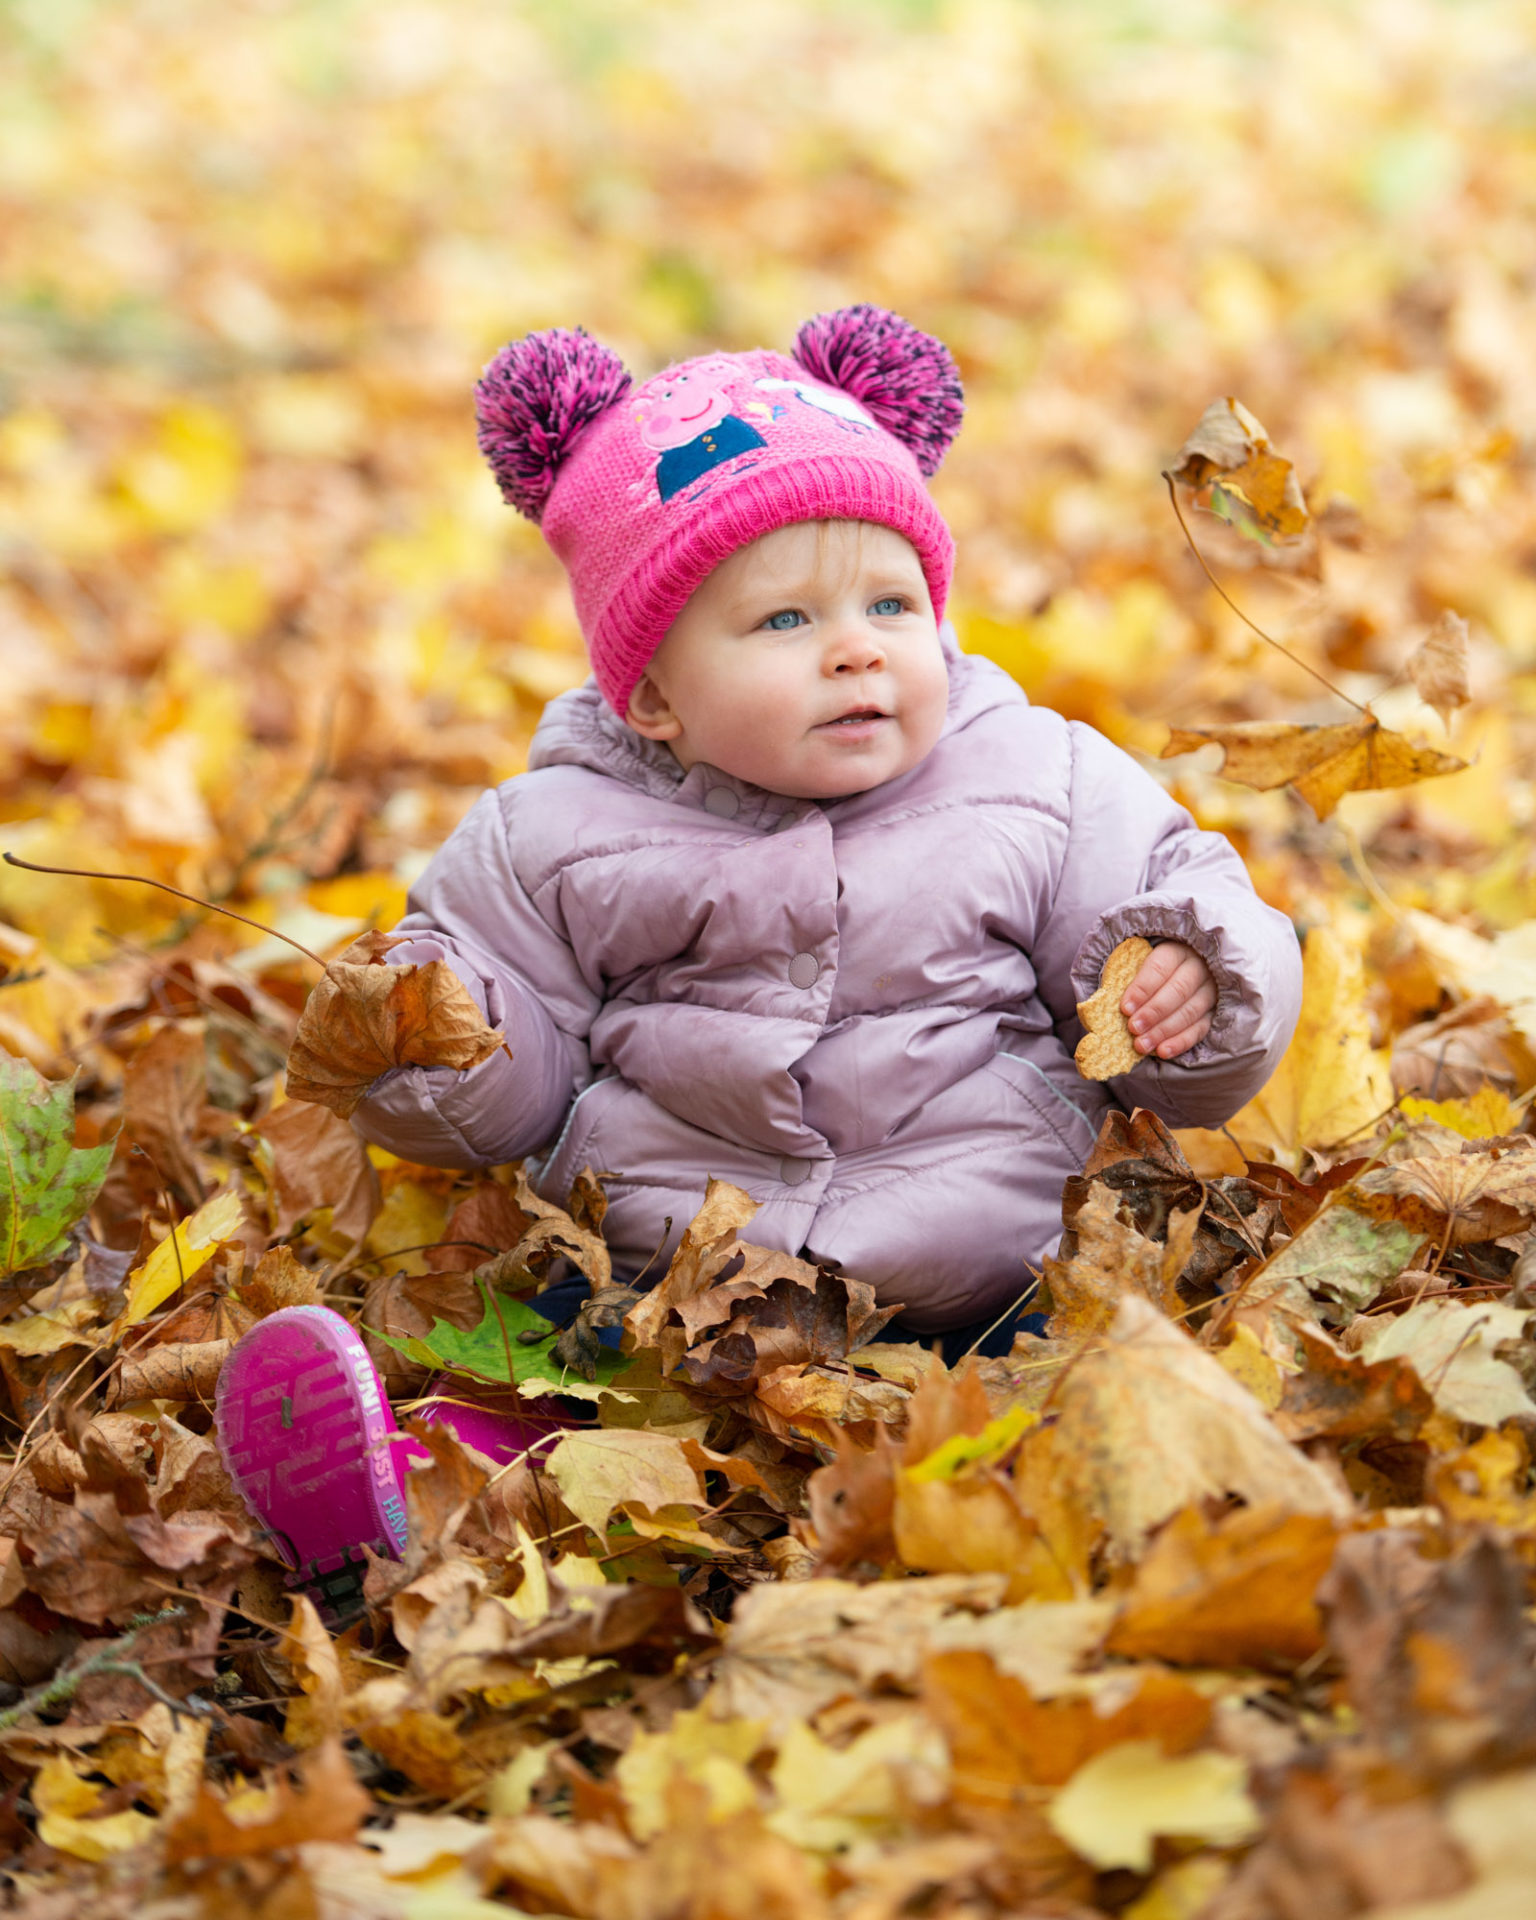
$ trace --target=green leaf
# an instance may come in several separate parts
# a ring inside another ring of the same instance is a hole
[[[84,1150],[74,1147],[74,1081],[51,1085],[24,1060],[0,1053],[0,1277],[47,1262],[63,1250],[70,1229],[90,1207],[103,1182],[113,1152],[110,1143]]]
[[[1353,1312],[1372,1304],[1384,1285],[1408,1266],[1425,1238],[1394,1219],[1375,1219],[1338,1202],[1319,1210],[1257,1276],[1261,1297],[1282,1280],[1298,1280],[1314,1295],[1328,1295]]]
[[[478,1283],[486,1309],[479,1324],[467,1332],[437,1319],[428,1335],[401,1339],[373,1330],[378,1338],[417,1363],[475,1376],[484,1381],[505,1384],[536,1380],[549,1383],[555,1391],[588,1393],[586,1383],[572,1378],[569,1389],[564,1383],[569,1376],[552,1352],[560,1330],[527,1304],[495,1294],[484,1282]],[[604,1347],[596,1362],[598,1387],[611,1382],[631,1364],[630,1357]],[[546,1336],[525,1346],[517,1338],[524,1330],[547,1331]]]

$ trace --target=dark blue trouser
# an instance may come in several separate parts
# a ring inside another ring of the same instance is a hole
[[[1009,1353],[1016,1332],[1044,1333],[1047,1315],[1029,1310],[1026,1304],[1012,1311],[994,1328],[990,1316],[938,1335],[920,1335],[905,1327],[900,1317],[891,1322],[880,1337],[884,1341],[910,1342],[929,1348],[937,1338],[945,1364],[952,1367],[973,1348],[979,1357],[1002,1357]],[[572,1273],[526,1303],[562,1327],[571,1321],[588,1292],[588,1281],[579,1273]],[[598,1337],[606,1346],[619,1347],[622,1332],[619,1328],[600,1329]]]

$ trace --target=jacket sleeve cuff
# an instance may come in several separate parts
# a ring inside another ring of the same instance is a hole
[[[1166,940],[1181,942],[1199,955],[1209,970],[1218,996],[1207,1035],[1173,1062],[1156,1062],[1148,1055],[1148,1064],[1173,1065],[1186,1069],[1216,1062],[1228,1055],[1238,1037],[1244,1009],[1244,985],[1226,962],[1219,937],[1201,925],[1191,906],[1149,898],[1130,901],[1102,916],[1086,937],[1072,966],[1073,989],[1079,1003],[1096,992],[1104,964],[1113,950],[1126,939],[1139,936],[1155,943]]]
[[[514,983],[483,974],[428,934],[392,951],[393,964],[425,964],[439,959],[449,964],[489,1024],[503,1033],[506,1047],[468,1072],[439,1067],[392,1069],[374,1082],[353,1120],[363,1138],[420,1164],[470,1168],[507,1163],[537,1148],[557,1132],[574,1091],[576,1064],[570,1047],[539,1004]]]

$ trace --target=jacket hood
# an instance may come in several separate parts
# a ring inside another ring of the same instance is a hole
[[[548,703],[529,746],[528,770],[560,765],[582,766],[621,781],[655,798],[671,798],[686,776],[666,745],[637,735],[609,706],[591,677],[583,685]],[[961,651],[951,623],[941,623],[938,633],[949,677],[948,707],[941,740],[999,706],[1028,703],[1018,685],[990,661]]]

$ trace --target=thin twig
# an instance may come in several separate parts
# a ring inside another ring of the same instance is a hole
[[[261,922],[227,907],[218,905],[164,882],[136,874],[45,865],[24,860],[7,850],[0,856],[6,863],[23,870],[58,876],[92,878],[141,884],[161,890],[195,905],[231,918],[290,945],[324,972],[328,971],[328,963],[300,942]]]
[[[1195,542],[1178,502],[1175,480],[1171,472],[1164,471],[1162,475],[1167,485],[1173,510],[1190,548],[1207,579],[1221,598],[1255,634],[1345,702],[1364,714],[1375,724],[1379,724],[1369,708],[1351,697],[1319,671],[1272,637],[1245,613],[1217,579]]]
[[[174,1714],[184,1712],[199,1718],[199,1710],[163,1691],[126,1652],[143,1632],[153,1626],[186,1617],[185,1607],[179,1605],[148,1616],[139,1616],[129,1631],[67,1672],[56,1676],[26,1692],[20,1701],[0,1713],[0,1730],[13,1728],[27,1715],[72,1703],[82,1682],[95,1675],[105,1673],[126,1674]]]

